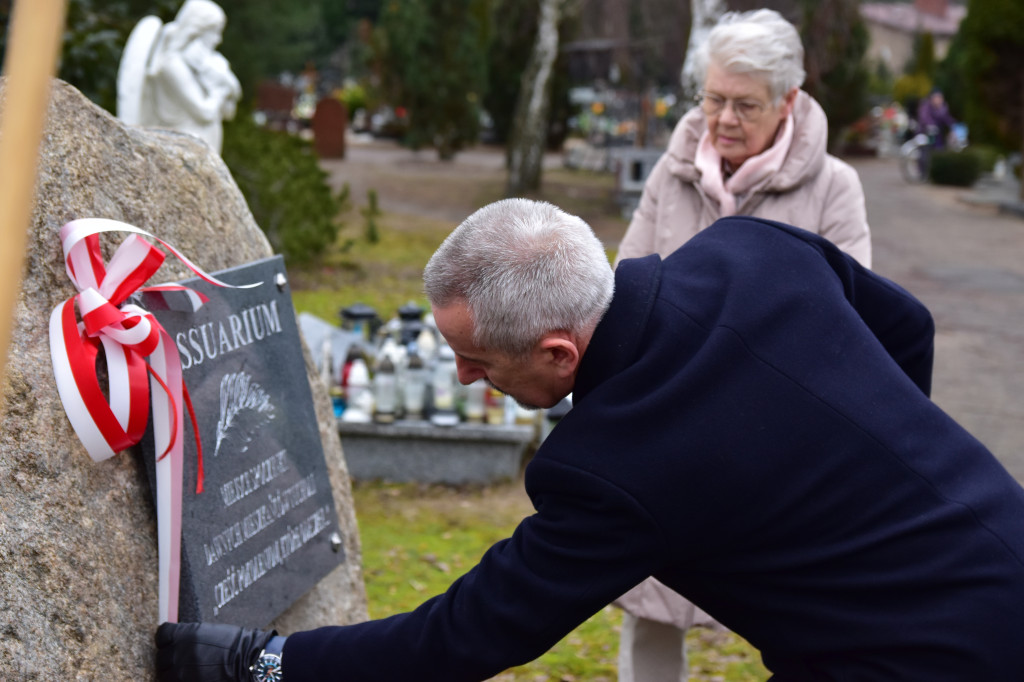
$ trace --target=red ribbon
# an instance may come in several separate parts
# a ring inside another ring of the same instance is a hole
[[[56,307],[50,318],[51,356],[58,390],[68,418],[90,456],[98,462],[140,442],[145,432],[152,395],[157,462],[157,508],[160,555],[160,621],[176,621],[180,572],[181,494],[183,462],[183,406],[188,409],[196,442],[198,465],[196,493],[203,490],[202,450],[196,417],[184,383],[177,349],[169,334],[149,312],[126,300],[138,291],[185,298],[193,312],[208,300],[202,293],[179,285],[141,286],[161,267],[166,255],[139,235],[149,236],[164,245],[204,280],[219,286],[230,286],[206,274],[166,242],[123,222],[103,219],[80,219],[67,224],[60,230],[67,274],[79,292]],[[98,233],[112,231],[133,232],[118,248],[108,264],[103,263]],[[109,397],[101,388],[96,365],[101,348],[106,359]]]

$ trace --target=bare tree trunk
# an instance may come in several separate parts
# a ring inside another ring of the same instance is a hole
[[[683,97],[688,99],[696,94],[704,84],[697,81],[697,74],[695,73],[694,56],[696,50],[706,39],[711,30],[725,11],[724,3],[720,0],[691,0],[691,8],[692,20],[690,34],[683,69],[682,79]]]
[[[506,196],[517,196],[540,187],[544,152],[546,146],[547,126],[553,65],[557,56],[559,44],[558,25],[567,0],[541,0],[537,35],[532,55],[522,78],[515,116],[507,154],[508,176]]]
[[[643,148],[647,145],[649,122],[652,107],[651,102],[652,100],[651,89],[647,88],[642,92],[640,102],[640,114],[637,121],[637,126],[634,144],[634,147]]]
[[[1024,202],[1024,68],[1021,71],[1021,131],[1022,135],[1020,168],[1021,170],[1019,179],[1019,198]]]

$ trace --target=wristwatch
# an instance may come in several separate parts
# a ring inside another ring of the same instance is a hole
[[[283,682],[282,653],[286,636],[274,636],[268,643],[255,662],[249,669],[255,682]]]

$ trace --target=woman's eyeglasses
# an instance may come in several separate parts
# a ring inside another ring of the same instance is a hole
[[[741,120],[745,122],[757,122],[768,106],[756,100],[746,99],[733,99],[725,98],[715,94],[704,92],[700,92],[695,96],[695,100],[707,116],[717,116],[723,111],[727,103],[731,101],[734,114]]]

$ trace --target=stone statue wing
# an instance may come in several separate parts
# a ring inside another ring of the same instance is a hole
[[[163,24],[157,16],[147,16],[140,20],[129,36],[121,57],[117,78],[117,117],[125,123],[135,125],[140,124],[140,114],[147,67]]]

